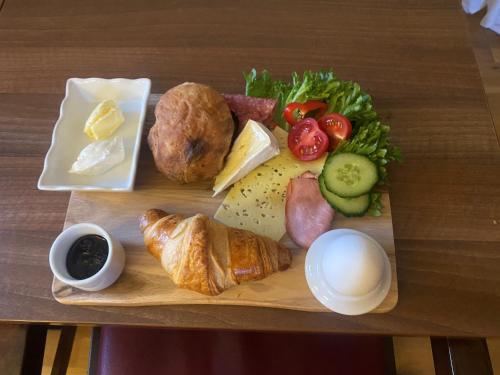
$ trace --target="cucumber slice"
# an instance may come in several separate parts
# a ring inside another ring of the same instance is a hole
[[[331,192],[327,189],[325,185],[323,176],[321,174],[318,179],[320,190],[323,196],[330,205],[337,211],[348,217],[356,217],[363,216],[367,212],[369,208],[371,203],[370,198],[370,194],[365,194],[358,197],[352,198],[343,198]]]
[[[377,166],[368,158],[362,155],[351,153],[341,153],[337,154],[331,154],[326,161],[323,169],[322,174],[326,188],[331,192],[343,198],[354,198],[368,193],[378,181],[378,175]]]

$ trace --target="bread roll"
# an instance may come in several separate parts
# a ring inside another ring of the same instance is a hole
[[[224,99],[218,92],[208,86],[195,83],[184,83],[167,91],[160,99],[155,109],[156,121],[148,136],[148,142],[158,170],[168,178],[181,183],[186,183],[213,179],[223,167],[224,160],[229,150],[235,126],[229,108]]]

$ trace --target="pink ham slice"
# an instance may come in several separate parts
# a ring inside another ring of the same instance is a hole
[[[237,116],[239,124],[238,131],[239,133],[250,119],[257,121],[267,126],[268,128],[273,129],[276,125],[273,120],[275,107],[277,102],[273,99],[259,98],[242,95],[222,94],[231,111]]]
[[[291,179],[288,185],[287,189],[285,210],[286,228],[287,232],[293,241],[301,247],[308,248],[317,237],[331,228],[331,223],[334,217],[335,212],[322,196],[320,191],[318,182],[315,175],[310,172],[305,172],[301,176]]]

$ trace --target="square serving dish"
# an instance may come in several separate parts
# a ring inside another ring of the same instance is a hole
[[[66,85],[66,94],[61,104],[59,117],[54,127],[51,145],[46,155],[43,170],[38,182],[38,189],[43,190],[132,191],[134,184],[148,97],[150,92],[151,81],[145,78],[133,79],[69,78]],[[123,113],[125,121],[112,136],[122,136],[125,148],[125,160],[104,174],[93,176],[77,175],[68,172],[82,149],[93,141],[83,133],[85,122],[95,107],[102,101],[107,99],[112,99],[118,104]]]

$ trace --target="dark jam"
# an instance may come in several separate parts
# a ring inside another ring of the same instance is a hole
[[[71,245],[66,258],[66,267],[69,275],[75,279],[82,280],[90,277],[96,274],[104,265],[108,256],[108,242],[101,236],[91,234],[93,235],[86,235],[79,238]]]

